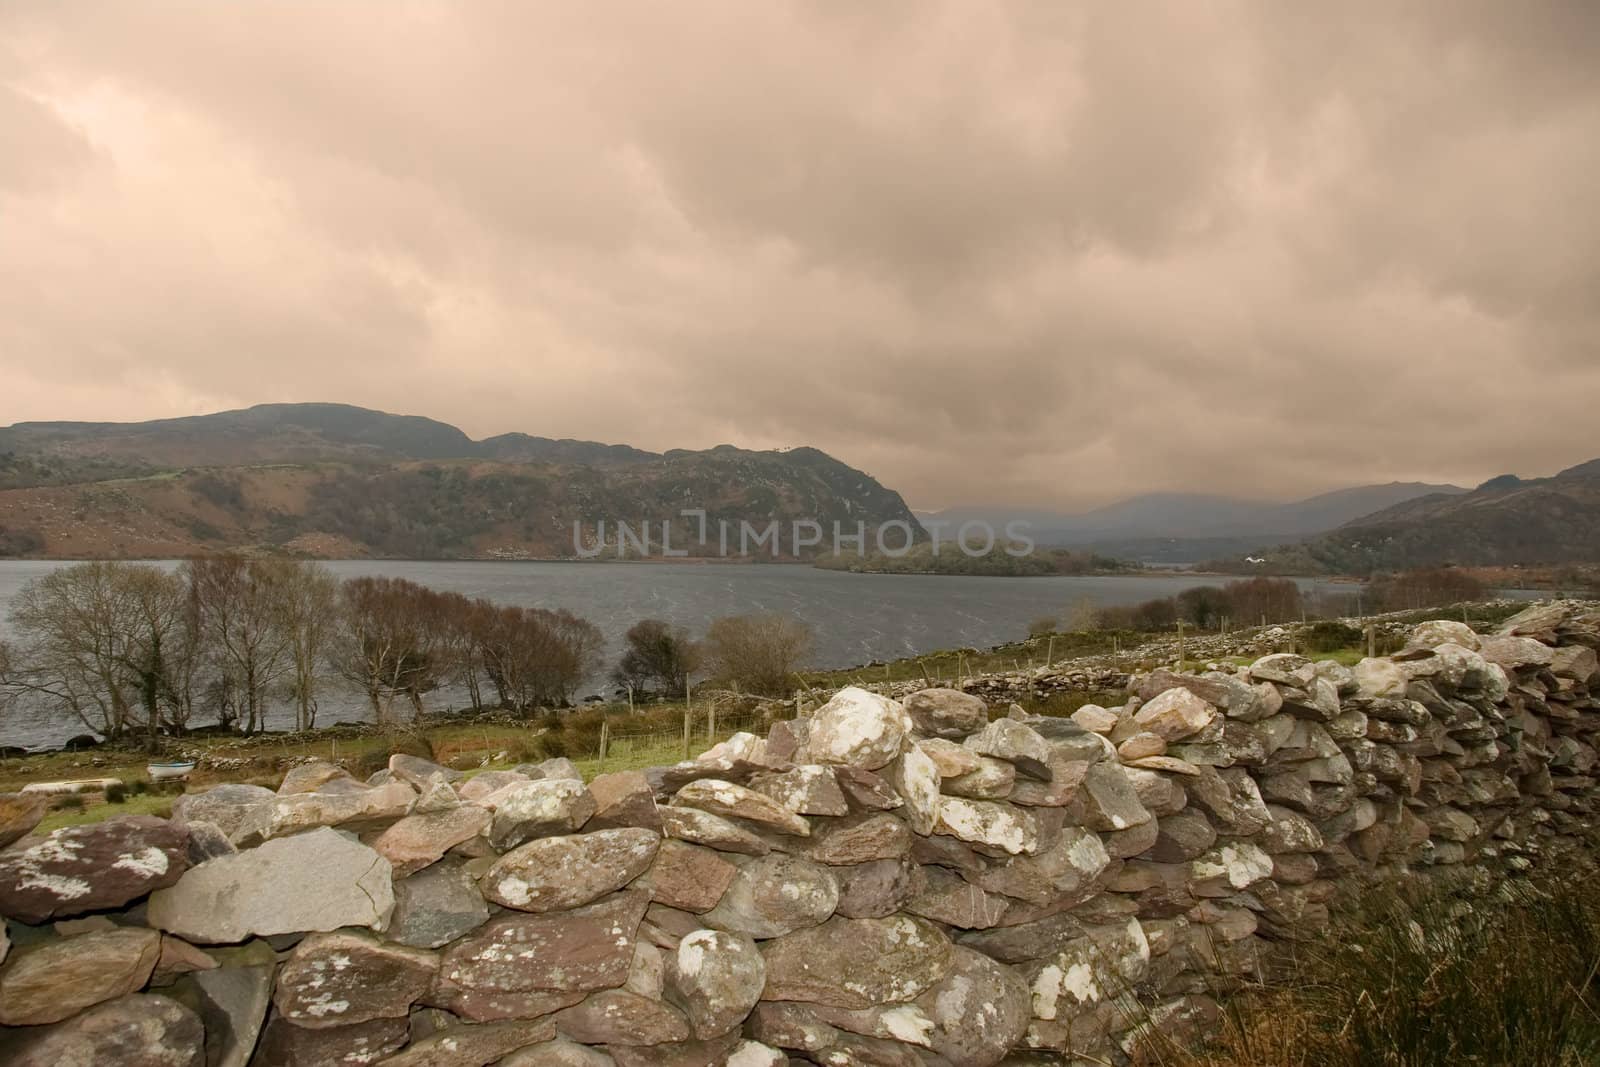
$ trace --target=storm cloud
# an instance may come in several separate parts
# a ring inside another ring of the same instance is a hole
[[[667,447],[816,445],[873,474],[923,508],[961,503],[1085,506],[1140,491],[1183,489],[1283,497],[1391,478],[1474,482],[1506,470],[1539,475],[1600,454],[1600,6],[1590,3],[1417,2],[843,3],[80,2],[9,0],[0,7],[0,419],[143,419],[285,400],[334,400],[446,419],[478,437],[511,430]]]

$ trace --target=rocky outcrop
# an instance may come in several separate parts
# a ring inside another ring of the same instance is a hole
[[[1127,697],[1056,719],[991,712],[973,693],[935,689],[894,699],[850,688],[805,720],[778,722],[766,740],[744,734],[675,767],[608,775],[587,788],[565,760],[462,779],[427,761],[399,757],[369,786],[324,763],[299,766],[277,793],[229,786],[183,799],[173,822],[142,818],[65,831],[0,852],[0,912],[21,923],[0,969],[0,1060],[25,1063],[509,1065],[513,1067],[775,1067],[787,1063],[992,1067],[1018,1052],[1057,1062],[1126,1063],[1148,1020],[1215,1020],[1214,993],[1271,972],[1275,956],[1328,935],[1336,895],[1380,877],[1473,879],[1551,861],[1591,840],[1600,754],[1600,614],[1582,604],[1535,606],[1489,635],[1447,621],[1416,627],[1397,655],[1346,666],[1276,652],[1238,669],[1184,675],[1164,670],[1125,679]]]

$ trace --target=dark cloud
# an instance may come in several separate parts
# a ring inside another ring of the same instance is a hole
[[[1508,469],[1539,474],[1600,453],[1592,408],[1600,392],[1600,223],[1592,187],[1600,162],[1600,9],[1589,2],[1398,4],[685,4],[582,7],[509,3],[87,5],[11,0],[0,22],[0,418],[143,418],[283,399],[334,399],[445,418],[478,436],[509,430],[667,446],[814,444],[872,472],[922,507],[957,502],[1080,505],[1148,489],[1194,489],[1281,496],[1388,478],[1471,481]]]

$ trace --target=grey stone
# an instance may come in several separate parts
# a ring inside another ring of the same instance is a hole
[[[663,838],[655,831],[638,828],[619,828],[578,835],[540,838],[523,845],[498,859],[481,881],[485,897],[492,902],[523,911],[543,912],[580,906],[622,888],[649,869]]]
[[[390,864],[374,851],[334,829],[322,828],[213,860],[187,871],[175,885],[157,891],[148,902],[148,922],[155,927],[201,943],[235,943],[252,936],[332,930],[346,925],[383,929],[394,904]]]

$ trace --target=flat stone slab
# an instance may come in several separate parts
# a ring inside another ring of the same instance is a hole
[[[33,925],[59,918],[119,907],[148,893],[177,882],[188,864],[188,833],[182,826],[151,816],[129,816],[55,831],[41,842],[28,848],[0,853],[0,914]]]
[[[331,828],[322,828],[209,861],[187,871],[178,883],[153,894],[149,901],[147,921],[155,927],[200,943],[234,943],[253,936],[325,931],[350,926],[384,929],[394,907],[391,865],[374,850]]]

